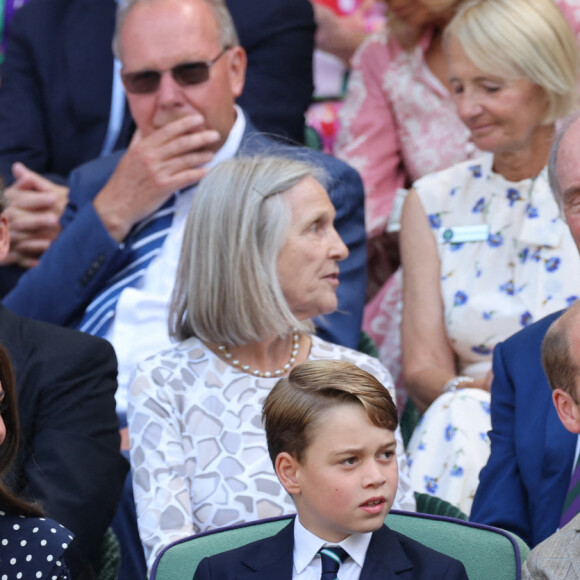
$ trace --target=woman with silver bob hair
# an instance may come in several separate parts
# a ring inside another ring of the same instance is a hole
[[[141,363],[131,389],[128,413],[138,524],[150,567],[162,547],[184,536],[220,526],[293,512],[295,507],[278,481],[270,461],[261,416],[261,405],[279,377],[287,375],[295,365],[306,360],[333,359],[351,362],[370,372],[394,395],[391,377],[379,361],[356,351],[324,341],[313,334],[312,318],[336,310],[339,264],[349,252],[334,228],[335,210],[323,185],[325,177],[318,169],[298,159],[258,156],[237,158],[218,164],[199,184],[186,223],[178,273],[170,309],[170,332],[179,344]],[[401,439],[398,433],[400,481],[395,504],[403,509],[414,509],[414,499],[407,476],[408,469]]]
[[[284,336],[294,327],[310,333],[314,327],[310,320],[300,321],[293,313],[283,293],[277,270],[277,257],[285,241],[292,211],[281,195],[308,177],[324,185],[326,176],[321,169],[286,158],[269,158],[259,159],[248,157],[225,163],[221,170],[208,174],[196,196],[195,211],[190,212],[183,242],[182,252],[170,309],[170,335],[180,341],[195,335],[205,342],[238,346],[261,341],[272,336]]]
[[[547,167],[556,121],[578,107],[578,50],[572,30],[553,0],[475,0],[463,5],[445,30],[444,45],[453,97],[459,114],[481,156],[417,180],[405,201],[401,226],[401,245],[403,265],[403,307],[402,328],[403,376],[408,394],[424,416],[406,448],[412,462],[411,475],[416,491],[430,491],[470,513],[480,471],[489,456],[490,394],[494,345],[542,317],[566,307],[580,286],[580,260],[570,232],[561,219],[548,182]]]

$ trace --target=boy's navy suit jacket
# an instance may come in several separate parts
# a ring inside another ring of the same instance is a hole
[[[373,533],[359,580],[367,580],[392,578],[403,579],[426,579],[467,580],[467,575],[462,563],[450,557],[435,551],[383,525],[380,529]],[[194,580],[218,579],[223,580],[241,580],[245,579],[260,580],[291,580],[293,569],[294,519],[292,522],[275,535],[246,545],[239,548],[203,559],[196,570]]]

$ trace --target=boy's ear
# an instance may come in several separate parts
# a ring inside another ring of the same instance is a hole
[[[574,401],[570,394],[567,393],[561,389],[558,388],[553,391],[553,402],[559,417],[565,428],[570,432],[580,434],[580,405]]]
[[[276,458],[275,463],[275,470],[278,478],[283,486],[290,495],[298,495],[300,492],[300,487],[298,482],[297,473],[300,465],[294,456],[287,452],[280,452]]]

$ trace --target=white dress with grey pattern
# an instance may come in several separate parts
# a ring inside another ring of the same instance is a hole
[[[173,348],[157,354],[139,365],[136,377],[130,389],[128,415],[131,444],[131,460],[139,529],[150,570],[159,551],[169,543],[189,535],[210,529],[295,512],[293,502],[279,483],[269,458],[261,417],[262,403],[278,379],[254,377],[225,363],[196,338],[191,338]],[[356,351],[324,341],[313,335],[309,360],[330,359],[352,362],[372,374],[385,385],[394,399],[395,393],[390,374],[378,360]],[[408,475],[408,467],[400,434],[397,429],[399,475],[399,488],[393,508],[415,510],[415,502]]]

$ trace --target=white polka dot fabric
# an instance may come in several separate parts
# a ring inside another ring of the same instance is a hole
[[[73,538],[71,532],[53,520],[46,518],[36,518],[10,515],[0,511],[0,580],[70,580],[70,575],[64,561],[64,554]]]

